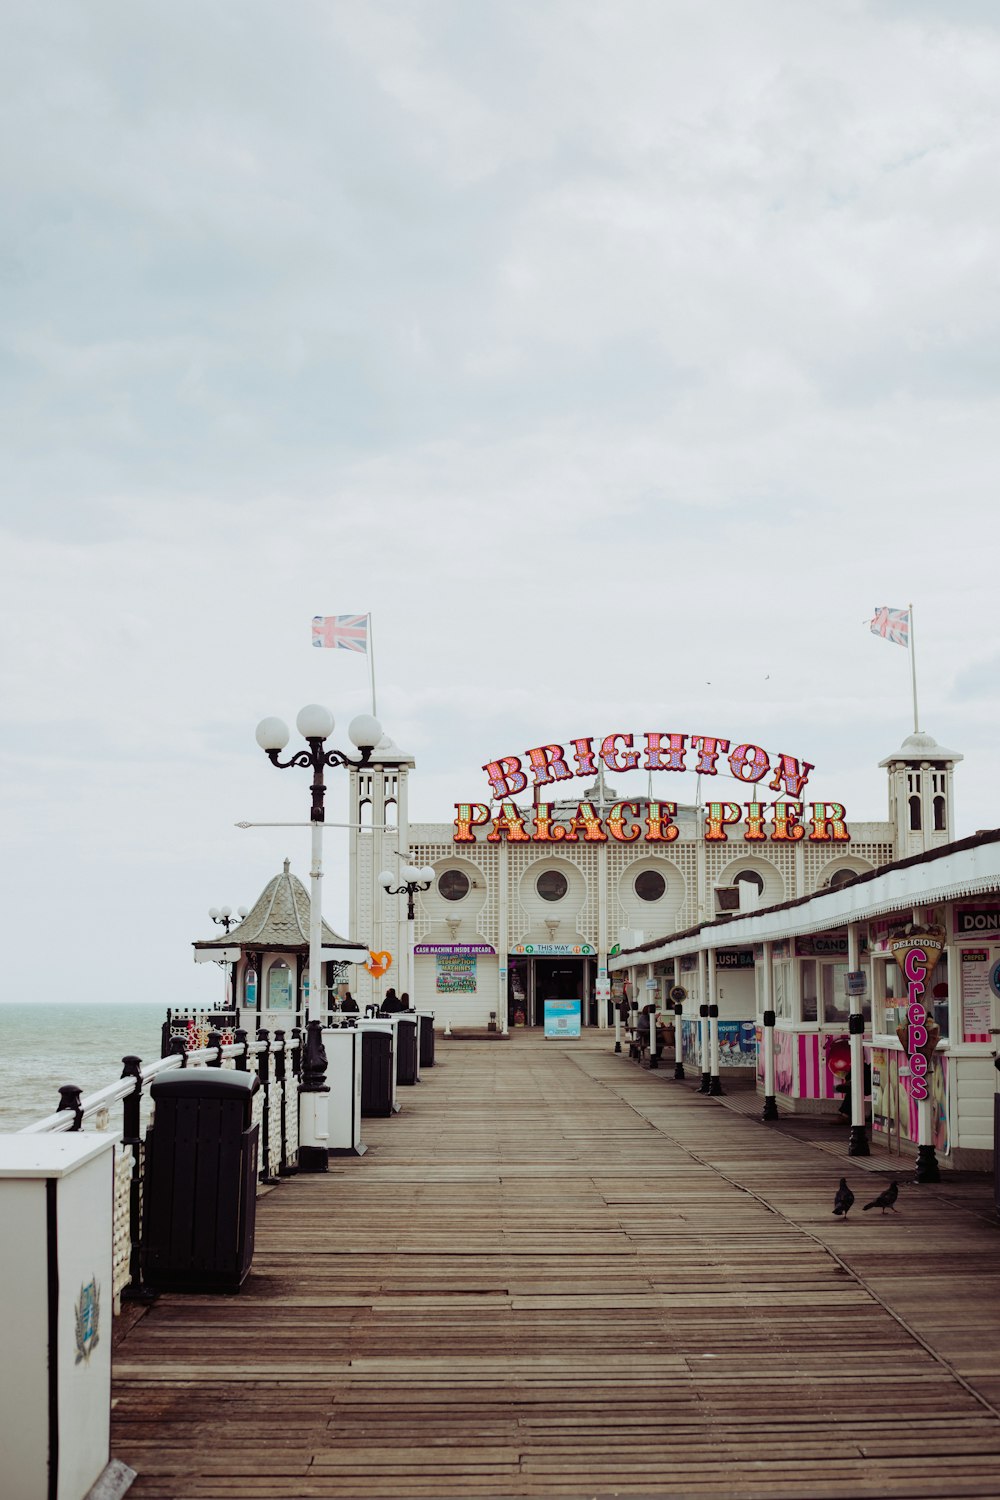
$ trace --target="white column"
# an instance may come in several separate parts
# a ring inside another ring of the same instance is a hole
[[[699,1056],[701,1072],[701,1083],[699,1092],[708,1093],[710,1076],[710,1048],[708,1014],[707,962],[705,953],[702,949],[697,955],[698,961],[699,1033]]]
[[[772,946],[770,940],[763,943],[762,976],[762,989],[763,1011],[762,1044],[764,1051],[764,1090],[765,1094],[762,1117],[765,1121],[779,1118],[775,1095],[775,1060],[774,1043],[775,1017],[773,1006]]]
[[[870,1149],[867,1136],[865,1112],[865,1078],[863,1041],[864,1025],[861,995],[851,995],[850,1000],[849,1033],[851,1064],[851,1136],[849,1146],[849,1156],[870,1156]],[[859,940],[857,923],[849,923],[847,932],[848,942],[848,970],[853,973],[859,971]]]
[[[717,991],[717,977],[714,950],[707,953],[707,965],[709,1012],[710,1070],[711,1075],[710,1092],[714,1095],[722,1094],[720,1075],[720,1056],[719,1021]]]
[[[309,970],[309,992],[307,1008],[307,1020],[323,1020],[321,960],[322,936],[322,848],[323,826],[322,822],[313,822],[311,826],[310,913]]]
[[[509,963],[510,959],[509,920],[509,850],[507,841],[503,840],[499,847],[498,868],[499,872],[497,953],[498,957],[498,1017],[500,1021],[502,1034],[507,1035],[509,1031],[508,1000],[510,989]]]

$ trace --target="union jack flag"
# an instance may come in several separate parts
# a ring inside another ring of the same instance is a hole
[[[319,648],[339,648],[367,654],[368,646],[368,615],[342,615],[329,617],[315,616],[312,621],[312,646]]]
[[[875,615],[869,624],[872,633],[909,649],[910,625],[909,610],[900,610],[887,607],[877,607]]]

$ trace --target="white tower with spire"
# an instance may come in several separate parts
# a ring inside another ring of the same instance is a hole
[[[889,785],[889,816],[894,832],[895,857],[899,859],[923,853],[954,841],[953,772],[964,756],[940,746],[929,734],[916,732],[907,737],[898,751],[882,760],[879,765],[887,770]]]
[[[393,963],[386,974],[375,979],[364,969],[358,969],[355,996],[360,1006],[380,1001],[389,986],[401,993],[407,986],[407,930],[405,902],[398,896],[388,896],[379,884],[377,875],[384,870],[398,871],[409,860],[408,773],[416,762],[385,735],[373,752],[370,764],[350,771],[350,849],[351,877],[349,930],[373,952],[389,952]]]

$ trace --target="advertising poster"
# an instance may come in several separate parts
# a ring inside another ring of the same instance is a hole
[[[474,994],[477,988],[476,975],[477,957],[470,954],[456,955],[443,955],[439,954],[436,959],[437,974],[436,979],[436,989],[438,994]]]
[[[775,1064],[775,1084],[776,1092],[790,1096],[795,1094],[795,1033],[775,1028],[774,1042]]]
[[[986,948],[961,949],[962,1038],[964,1042],[989,1041],[992,1022],[992,994],[990,984],[990,950]]]
[[[720,1021],[718,1026],[720,1051],[720,1066],[726,1068],[754,1068],[756,1064],[756,1027],[754,1021]]]
[[[917,1141],[918,1131],[917,1104],[910,1096],[899,1073],[901,1060],[905,1065],[905,1055],[894,1050],[874,1048],[871,1053],[872,1083],[872,1114],[873,1134],[887,1138],[888,1147],[899,1149],[901,1142],[911,1146]],[[949,1149],[947,1110],[947,1058],[935,1053],[930,1074],[933,1130],[933,1143],[936,1150],[946,1154]]]
[[[581,1037],[581,1027],[582,1003],[579,999],[569,1000],[560,1000],[546,999],[543,1006],[544,1022],[544,1034],[545,1038],[558,1037]]]

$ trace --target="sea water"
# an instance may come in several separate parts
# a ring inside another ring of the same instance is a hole
[[[0,1132],[14,1131],[57,1110],[61,1084],[78,1085],[87,1096],[121,1077],[123,1056],[134,1053],[147,1065],[161,1055],[161,1027],[166,1018],[165,1006],[147,1004],[0,1004]],[[110,1125],[121,1128],[121,1105],[117,1105]]]

